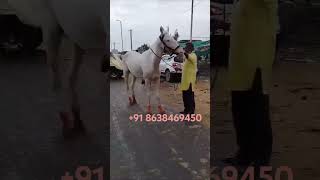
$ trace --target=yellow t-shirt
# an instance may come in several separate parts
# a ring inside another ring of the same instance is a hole
[[[185,56],[185,60],[183,65],[182,74],[180,90],[182,91],[187,90],[188,90],[191,82],[192,86],[192,91],[194,90],[196,78],[197,64],[197,58],[196,54],[192,52],[188,56],[188,60]]]
[[[260,68],[262,72],[263,90],[267,94],[271,82],[272,66],[274,58],[276,35],[276,29],[278,20],[277,13],[277,0],[241,0],[234,8],[231,26],[231,33],[230,46],[229,67],[230,89],[243,91],[251,88],[256,68]]]

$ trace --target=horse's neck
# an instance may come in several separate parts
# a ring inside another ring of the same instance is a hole
[[[152,58],[152,60],[155,66],[155,68],[159,67],[159,66],[161,59],[158,57],[162,57],[163,52],[164,50],[163,45],[159,38],[150,46],[150,49],[151,47],[153,52],[151,52]]]

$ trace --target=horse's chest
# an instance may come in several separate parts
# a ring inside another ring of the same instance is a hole
[[[160,70],[158,69],[153,69],[155,68],[151,69],[147,69],[147,70],[143,72],[144,76],[144,78],[152,79],[157,78],[161,77],[160,76]]]

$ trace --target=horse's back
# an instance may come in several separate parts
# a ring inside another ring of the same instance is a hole
[[[93,0],[89,1],[85,0],[67,0],[69,1],[61,0],[8,0],[9,4],[16,10],[18,16],[24,23],[36,26],[41,27],[44,32],[44,39],[46,39],[48,31],[54,30],[57,26],[61,27],[70,40],[78,44],[82,49],[100,49],[105,50],[106,43],[106,37],[108,17],[107,9],[109,4],[104,0]]]
[[[81,48],[86,49],[101,49],[105,50],[106,44],[107,23],[109,19],[107,10],[108,6],[108,1],[104,0],[67,0],[69,1],[61,0],[50,0],[51,2],[52,8],[57,19],[57,20],[67,36],[73,41],[78,44]]]
[[[142,55],[139,53],[135,51],[130,51],[123,55],[122,58],[123,62],[128,69],[133,75],[137,77],[141,77],[143,76],[143,72],[141,67],[142,59]]]
[[[48,0],[8,0],[8,2],[9,6],[15,10],[16,14],[21,21],[26,24],[38,27],[49,26],[50,26],[57,23],[52,11],[51,11],[50,7],[49,2]]]

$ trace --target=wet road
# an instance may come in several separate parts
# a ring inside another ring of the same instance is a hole
[[[130,179],[155,180],[161,179],[176,180],[208,179],[209,165],[209,147],[210,143],[209,134],[209,129],[205,129],[201,127],[192,126],[188,126],[181,122],[152,123],[142,122],[134,122],[129,120],[129,116],[135,113],[141,114],[145,112],[146,98],[142,85],[137,80],[136,96],[139,104],[131,107],[128,106],[128,99],[124,85],[123,80],[113,80],[110,84],[110,98],[111,103],[110,116],[111,138],[110,136],[111,152],[111,180],[126,180]],[[166,106],[168,114],[178,113],[172,111],[170,107]],[[157,107],[153,107],[154,114]]]
[[[95,57],[85,57],[85,65],[80,71],[79,93],[81,98],[80,102],[82,107],[81,116],[88,130],[87,136],[78,138],[72,141],[64,141],[61,136],[60,122],[58,118],[56,102],[55,98],[50,89],[51,86],[45,61],[44,54],[42,53],[33,56],[23,56],[11,58],[0,56],[0,117],[1,121],[0,132],[0,180],[60,180],[62,175],[68,170],[72,175],[77,166],[87,166],[93,169],[102,166],[107,167],[107,149],[106,132],[107,112],[109,108],[106,103],[107,86],[103,75],[94,69],[100,61],[94,61]]]

